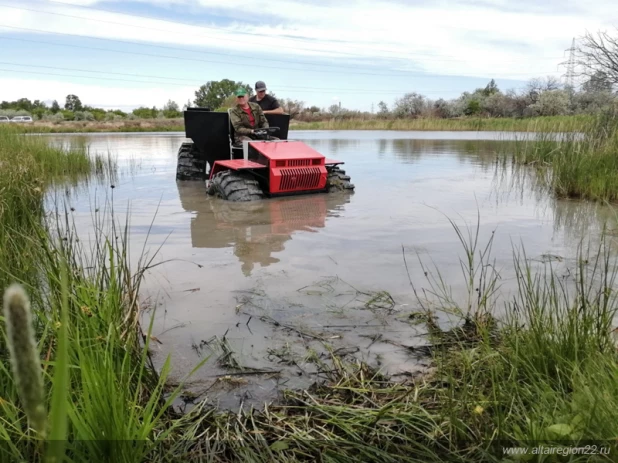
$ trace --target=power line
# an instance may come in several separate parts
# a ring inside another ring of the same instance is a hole
[[[152,20],[164,22],[175,25],[184,25],[204,29],[204,26],[194,23],[178,21],[172,21],[165,19],[158,18],[153,16],[139,15],[108,9],[100,8],[96,8],[84,5],[79,5],[51,0],[47,2],[67,6],[76,7],[88,10],[113,13],[136,18]],[[278,38],[262,34],[243,31],[234,31],[234,33],[245,35],[269,38]],[[230,30],[225,28],[211,25],[207,28],[230,33]],[[391,53],[399,53],[399,52],[392,50],[377,49],[373,48],[371,51]],[[306,40],[292,37],[286,37],[285,39],[287,40],[306,43]],[[347,44],[343,45],[352,49],[367,49],[365,48]],[[291,47],[279,46],[282,48],[288,48],[297,51],[297,47]],[[349,54],[350,56],[365,57],[366,55]],[[418,53],[418,55],[427,56],[434,56],[430,54],[424,54]],[[309,51],[323,51],[325,50],[305,49]],[[411,53],[411,55],[416,55],[415,53]],[[404,58],[396,58],[400,59]]]
[[[189,84],[179,84],[167,82],[158,82],[102,77],[81,76],[77,75],[51,73],[47,72],[25,71],[10,69],[0,69],[0,71],[24,74],[49,75],[66,77],[85,78],[104,81],[118,81],[136,83],[145,83],[157,85],[172,85],[176,86],[187,87]],[[276,90],[294,90],[306,93],[326,93],[349,94],[366,93],[373,90],[359,89],[340,89],[330,88],[330,89],[311,87],[299,87],[275,86]],[[98,74],[108,72],[102,71],[86,70],[36,65],[32,65],[4,62],[0,62],[0,64],[18,66],[71,71],[95,73]],[[396,91],[390,90],[379,92],[383,94],[390,94],[403,95],[409,91]],[[434,93],[445,93],[451,89],[446,90],[430,90],[422,92],[423,94]],[[109,74],[129,76],[140,76],[135,74],[109,73]],[[201,85],[200,83],[194,83],[195,87]],[[156,76],[147,76],[141,75],[141,76],[159,78]],[[514,89],[524,88],[518,87]]]
[[[99,19],[54,12],[22,7],[13,6],[0,3],[3,7],[33,12],[86,20],[109,24],[120,25],[136,28],[171,33],[179,33],[176,31],[171,31],[167,29],[162,29]],[[90,10],[116,13],[131,17],[154,20],[165,22],[175,25],[187,25],[202,29],[203,27],[187,23],[171,21],[163,19],[117,12],[112,10],[108,10],[88,7],[81,5],[70,5],[73,6],[83,8]],[[467,59],[456,57],[450,57],[447,59],[423,59],[427,61],[468,61]],[[249,33],[240,31],[234,31],[234,33],[245,34],[271,39],[276,37],[265,36],[262,34]],[[232,33],[227,29],[214,26],[208,26],[212,29],[221,30],[228,34]],[[304,48],[305,51],[313,51],[323,53],[330,50]],[[298,47],[288,47],[278,44],[277,48],[282,48],[291,49],[298,53]],[[212,54],[227,55],[226,53],[208,52],[198,52],[194,50],[186,50],[191,52]],[[211,35],[197,34],[193,36],[222,39],[217,37]],[[429,56],[434,56],[429,54],[407,52],[408,55]],[[368,55],[361,55],[346,53],[342,53],[351,56],[364,58],[366,59]],[[299,64],[311,64],[321,66],[329,66],[338,67],[335,65],[331,65],[312,63],[303,63],[299,62]],[[246,41],[230,39],[225,40],[246,44]],[[392,53],[398,53],[394,51],[371,49],[373,51],[380,51]],[[388,57],[389,59],[406,60],[406,58],[398,57]],[[279,60],[270,58],[271,61],[290,62],[290,60]],[[62,2],[49,1],[53,3],[68,5],[70,4]],[[237,56],[252,59],[257,59],[253,56]],[[83,36],[103,40],[112,40],[95,37]],[[168,47],[152,45],[161,48],[166,48],[175,49],[172,47]],[[515,61],[502,61],[505,63],[512,63]],[[286,40],[295,40],[295,39],[286,37]],[[49,33],[55,33],[50,31],[45,31]],[[68,35],[76,35],[74,34],[65,34]]]
[[[0,37],[1,40],[12,40],[35,43],[42,43],[46,45],[77,48],[111,52],[118,53],[171,59],[195,62],[196,61],[208,63],[222,64],[247,67],[246,63],[218,61],[193,58],[187,58],[175,56],[140,52],[136,52],[98,47],[68,44],[59,44],[46,41],[42,41],[12,37]],[[386,77],[405,77],[409,76],[426,77],[439,77],[454,76],[461,77],[460,75],[452,74],[439,74],[417,73],[409,71],[399,71],[403,73],[399,75],[393,74],[386,74],[363,72],[354,72],[354,75],[368,75]],[[65,35],[73,37],[85,38],[143,45],[138,42],[121,41],[109,39],[73,34],[46,31],[38,29],[23,28],[1,24],[0,27],[7,27],[7,28],[59,35]],[[311,72],[350,74],[350,72],[335,72],[327,70],[294,68],[277,66],[260,65],[260,67],[274,69],[292,71],[300,71],[304,73]],[[509,73],[512,75],[530,75],[530,73]]]
[[[79,19],[83,19],[110,24],[123,25],[136,28],[152,30],[170,33],[178,33],[175,31],[171,31],[166,29],[162,29],[143,26],[137,26],[132,24],[122,23],[78,16],[61,13],[18,7],[12,5],[0,4],[0,6],[17,9],[67,17]],[[50,2],[62,4],[69,6],[86,8],[98,11],[110,12],[127,16],[145,19],[155,20],[181,26],[186,25],[203,29],[203,26],[197,26],[193,24],[166,20],[165,19],[155,18],[124,13],[119,13],[115,11],[95,8],[90,8],[80,5],[69,4],[62,2]],[[259,34],[236,31],[234,33],[245,34],[266,38],[270,37]],[[323,53],[329,50],[319,49],[304,48],[305,51],[315,51]],[[210,35],[199,34],[193,36],[211,38],[221,38]],[[208,26],[212,29],[221,30],[229,34],[229,30],[212,26]],[[277,46],[281,48],[291,49],[298,52],[298,47]],[[227,39],[227,40],[244,44],[246,45],[246,41],[242,40]],[[361,55],[346,53],[342,53],[350,56],[363,57],[367,55]],[[392,53],[394,51],[387,51]]]
[[[100,74],[107,74],[134,77],[144,77],[149,78],[173,80],[190,82],[195,85],[196,81],[192,79],[177,78],[173,77],[138,74],[121,73],[88,69],[90,70],[82,69],[50,66],[8,62],[4,62],[0,61],[0,64],[7,65],[25,67],[30,67],[68,71],[73,71]],[[277,88],[292,89],[298,89],[302,90],[306,89],[319,90],[351,91],[360,92],[368,92],[375,91],[375,89],[354,89],[332,88],[297,86],[286,86],[277,86]],[[394,93],[401,94],[407,92],[404,90],[398,91],[390,90],[381,92],[382,93]],[[432,90],[428,92],[436,93],[448,91],[450,89],[446,89],[442,90]],[[149,82],[152,83],[160,84],[165,82]],[[519,89],[525,87],[514,87],[514,89]]]

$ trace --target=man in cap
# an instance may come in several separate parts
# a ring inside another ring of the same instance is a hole
[[[261,108],[257,103],[249,102],[246,89],[241,87],[237,89],[235,93],[236,97],[236,105],[229,110],[230,120],[235,132],[235,137],[234,144],[241,145],[243,140],[251,140],[260,138],[255,134],[255,130],[268,128],[269,124]],[[270,135],[269,139],[279,139]]]
[[[280,105],[276,98],[266,94],[266,84],[262,81],[258,81],[255,85],[256,95],[250,98],[249,102],[256,103],[259,105],[265,114],[283,114],[284,112],[283,108]]]

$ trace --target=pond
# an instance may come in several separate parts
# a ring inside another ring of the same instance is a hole
[[[324,346],[380,365],[389,374],[412,374],[423,369],[424,361],[407,347],[424,345],[423,329],[413,321],[419,306],[411,282],[423,298],[430,287],[427,277],[439,275],[451,287],[453,298],[466,305],[469,293],[460,262],[464,250],[449,219],[474,236],[479,219],[478,251],[493,237],[491,256],[504,295],[513,287],[513,249],[521,245],[533,265],[573,265],[580,239],[599,236],[603,222],[614,216],[604,206],[586,202],[558,200],[536,185],[533,177],[503,161],[504,134],[483,132],[292,131],[289,139],[301,140],[328,157],[341,160],[356,187],[354,192],[272,199],[250,204],[229,203],[206,195],[204,182],[177,182],[175,178],[177,148],[185,139],[183,133],[49,135],[55,143],[86,142],[92,152],[108,152],[118,160],[120,173],[113,187],[95,182],[70,190],[68,198],[80,236],[92,235],[93,211],[112,199],[116,214],[129,210],[132,259],[136,262],[146,238],[149,255],[159,250],[154,262],[165,262],[149,271],[142,289],[144,304],[156,308],[152,351],[160,365],[168,354],[172,359],[174,377],[180,378],[202,359],[211,355],[207,363],[192,379],[192,389],[229,408],[272,399],[280,387],[306,387],[318,378],[308,359],[324,355]],[[238,365],[271,372],[243,374]]]

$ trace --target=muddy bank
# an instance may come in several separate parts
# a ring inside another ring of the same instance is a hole
[[[425,314],[410,304],[399,303],[386,291],[369,291],[356,288],[333,275],[292,291],[283,297],[271,297],[260,286],[246,290],[235,291],[234,320],[225,332],[206,338],[192,337],[188,341],[197,361],[208,357],[203,374],[197,373],[184,397],[189,404],[200,398],[220,409],[238,410],[244,406],[260,407],[267,402],[276,400],[282,389],[306,389],[323,375],[323,363],[333,356],[350,361],[361,361],[394,378],[412,377],[424,371],[427,365],[429,352],[424,324]],[[153,346],[153,354],[167,350],[161,343]]]

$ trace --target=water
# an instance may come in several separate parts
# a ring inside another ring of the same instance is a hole
[[[137,256],[146,237],[151,254],[161,245],[156,261],[165,263],[148,272],[142,298],[156,309],[154,359],[161,365],[166,355],[172,355],[174,377],[182,377],[203,357],[215,353],[193,380],[192,391],[203,392],[220,406],[234,408],[242,401],[256,403],[272,398],[279,387],[306,387],[317,378],[307,358],[324,350],[322,342],[379,365],[389,374],[418,371],[423,362],[402,347],[423,345],[422,330],[408,315],[419,308],[409,281],[419,289],[430,288],[425,273],[437,267],[456,299],[466,302],[467,292],[459,261],[463,249],[448,219],[473,229],[480,214],[479,244],[483,247],[494,233],[492,253],[504,295],[513,287],[512,247],[522,244],[535,265],[558,260],[565,268],[573,263],[580,238],[598,236],[602,222],[612,215],[605,207],[591,203],[558,200],[535,187],[529,176],[516,175],[497,153],[503,136],[488,132],[299,132],[291,132],[290,138],[301,140],[330,158],[342,160],[356,187],[356,192],[274,199],[252,204],[229,203],[206,196],[204,183],[175,181],[176,154],[184,134],[106,134],[49,136],[55,143],[84,139],[96,152],[108,152],[117,157],[122,173],[112,189],[107,185],[92,184],[71,192],[70,203],[80,234],[86,238],[92,228],[91,211],[113,196],[115,211],[130,209],[132,253]],[[279,375],[233,376],[221,382],[216,377],[232,371],[217,365],[214,336],[224,337],[242,365],[281,371]],[[383,290],[393,298],[371,302]]]

